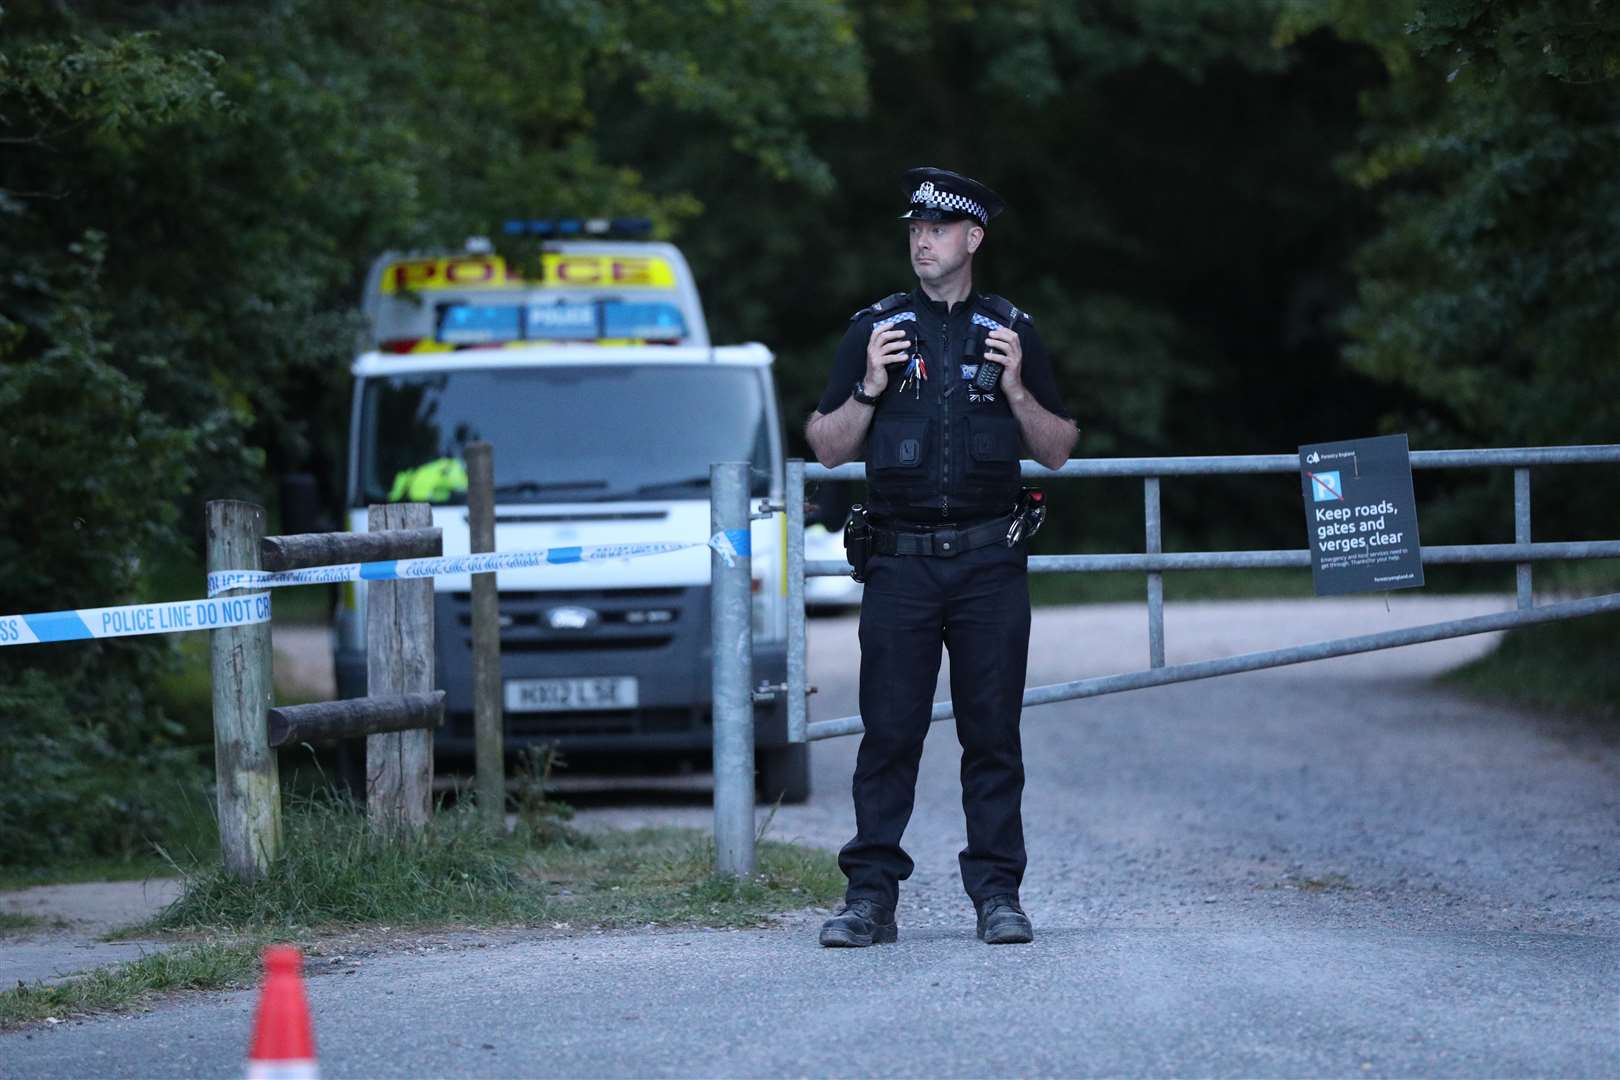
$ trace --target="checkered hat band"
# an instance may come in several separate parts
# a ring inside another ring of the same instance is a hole
[[[875,323],[873,329],[878,330],[888,327],[901,322],[917,320],[917,315],[915,311],[905,311],[881,320]]]
[[[988,216],[983,206],[973,199],[954,193],[940,190],[930,184],[914,191],[911,197],[911,203],[939,209],[967,214],[982,222],[988,221]]]

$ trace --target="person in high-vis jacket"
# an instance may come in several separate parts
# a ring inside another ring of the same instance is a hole
[[[963,884],[976,909],[978,938],[992,944],[1032,942],[1033,928],[1018,899],[1026,864],[1021,809],[1024,778],[1019,727],[1031,620],[1027,578],[1028,506],[1018,464],[1024,454],[1054,470],[1068,460],[1078,428],[1062,406],[1050,360],[1030,316],[1004,299],[973,291],[973,260],[1004,201],[983,184],[951,171],[923,167],[906,172],[908,248],[918,285],[856,312],[838,349],[828,386],[805,431],[818,460],[829,467],[864,457],[869,489],[863,517],[851,516],[851,543],[863,529],[860,706],[864,727],[853,778],[857,833],[840,851],[839,864],[847,879],[845,904],[821,929],[821,945],[860,946],[896,940],[899,885],[914,868],[900,841],[912,812],[916,780],[944,645],[951,653],[951,693],[962,750],[961,778],[968,844],[958,857]]]
[[[396,474],[388,496],[388,502],[405,501],[435,503],[448,503],[455,494],[464,494],[468,488],[468,479],[464,463],[458,458],[442,457],[412,469],[403,470]]]

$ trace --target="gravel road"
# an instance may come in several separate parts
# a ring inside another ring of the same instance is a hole
[[[1477,638],[1033,709],[1025,717],[1030,868],[1023,896],[1038,929],[1034,946],[992,949],[976,943],[954,860],[963,840],[953,732],[935,729],[924,758],[917,808],[906,842],[919,868],[902,890],[900,944],[853,952],[815,947],[816,912],[758,931],[460,937],[421,955],[383,955],[310,982],[324,1075],[1099,1075],[1610,1076],[1620,1074],[1620,750],[1613,727],[1467,700],[1432,681],[1435,674],[1489,647]],[[0,1076],[224,1075],[241,1067],[253,995],[189,997],[149,1013],[0,1036]],[[1166,611],[1171,663],[1502,609],[1507,599],[1404,596],[1374,600],[1173,604]],[[1140,605],[1038,611],[1031,682],[1144,667],[1147,635]],[[771,832],[834,848],[853,831],[847,784],[856,743],[844,738],[815,746],[816,798],[775,816]],[[812,623],[813,717],[854,712],[852,619]],[[709,821],[700,788],[687,798],[585,809],[584,824]]]

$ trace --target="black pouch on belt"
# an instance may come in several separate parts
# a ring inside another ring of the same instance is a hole
[[[872,536],[864,508],[861,504],[855,504],[851,509],[844,527],[844,542],[847,560],[852,568],[852,578],[858,582],[865,582],[865,572],[872,548]]]

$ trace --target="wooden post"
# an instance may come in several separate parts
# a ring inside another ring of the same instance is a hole
[[[368,695],[377,696],[429,693],[434,687],[434,603],[432,578],[373,582],[367,584]],[[432,756],[433,733],[431,728],[370,735],[367,740],[366,779],[368,820],[383,831],[415,830],[425,826],[431,814]],[[426,527],[432,524],[431,508],[425,503],[370,505],[368,521],[369,531]]]
[[[504,724],[501,675],[499,611],[496,574],[472,574],[471,599],[476,786],[477,805],[483,820],[492,829],[505,830]],[[493,452],[489,442],[472,442],[465,447],[468,482],[470,550],[473,554],[495,551]]]
[[[244,880],[257,879],[280,854],[282,834],[277,756],[267,743],[266,714],[273,703],[270,624],[262,623],[210,631],[210,643],[218,818],[223,862],[229,871]],[[267,526],[264,508],[241,501],[221,500],[206,503],[208,572],[260,568],[260,542]],[[249,590],[236,590],[225,595],[238,595]]]

